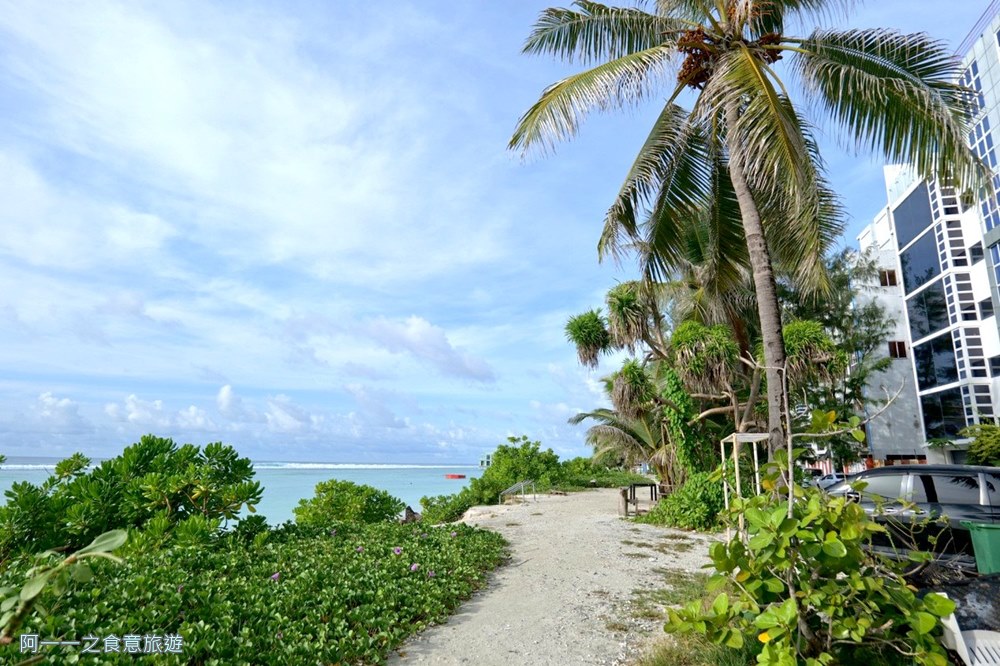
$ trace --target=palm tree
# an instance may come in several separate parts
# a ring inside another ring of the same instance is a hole
[[[600,408],[578,414],[569,419],[569,424],[578,424],[588,419],[596,422],[587,430],[586,441],[594,450],[593,459],[597,462],[611,460],[623,460],[630,465],[649,461],[661,483],[673,489],[683,484],[686,470],[677,462],[676,453],[664,426],[652,411],[631,417],[627,417],[611,409]]]
[[[587,112],[632,106],[668,86],[667,99],[605,219],[598,256],[619,258],[623,246],[640,244],[648,250],[640,257],[645,280],[668,277],[683,255],[684,227],[708,206],[716,230],[742,229],[749,257],[764,349],[771,452],[786,444],[785,353],[772,258],[794,267],[800,279],[823,288],[822,249],[839,230],[837,202],[826,186],[812,128],[792,102],[785,75],[796,75],[807,98],[859,149],[872,149],[891,162],[912,164],[920,174],[972,188],[989,188],[988,172],[965,144],[972,109],[969,91],[956,85],[961,63],[944,45],[922,34],[906,35],[883,29],[859,30],[817,29],[804,38],[786,34],[786,25],[797,19],[809,20],[852,5],[851,0],[657,0],[652,10],[613,7],[581,0],[571,9],[545,9],[523,47],[526,53],[547,53],[591,67],[549,86],[520,120],[509,145],[513,149],[552,148],[556,142],[573,137]],[[690,89],[693,101],[689,111],[676,102]],[[778,65],[787,55],[790,64],[783,72]]]

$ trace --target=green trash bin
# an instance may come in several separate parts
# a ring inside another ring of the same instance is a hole
[[[961,521],[962,525],[970,530],[977,568],[980,574],[1000,573],[1000,524],[993,524],[973,523],[969,521]]]

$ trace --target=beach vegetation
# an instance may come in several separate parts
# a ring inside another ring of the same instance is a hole
[[[1000,426],[989,423],[982,423],[965,428],[959,435],[973,439],[968,448],[968,457],[970,464],[1000,467]]]
[[[948,662],[939,641],[940,619],[953,611],[954,603],[934,592],[919,596],[903,577],[907,563],[888,559],[870,551],[871,537],[886,530],[856,504],[843,497],[830,497],[818,489],[795,487],[791,512],[785,500],[768,493],[746,499],[736,499],[727,518],[734,523],[745,520],[746,534],[711,545],[710,555],[715,572],[706,585],[710,599],[695,598],[679,608],[669,610],[666,631],[676,634],[699,634],[714,644],[739,649],[751,642],[760,653],[758,663],[774,665],[856,663],[859,655],[880,651],[917,664],[945,666]],[[765,473],[764,484],[770,487],[779,481],[776,464]]]
[[[85,584],[71,581],[60,597],[48,589],[37,598],[49,613],[29,616],[19,630],[51,639],[77,639],[85,635],[121,637],[152,628],[160,635],[180,635],[183,639],[183,654],[158,656],[158,662],[169,664],[231,664],[379,663],[409,635],[443,619],[484,582],[486,573],[503,561],[505,544],[499,535],[465,526],[429,528],[391,523],[363,524],[344,523],[329,529],[304,528],[290,523],[275,529],[260,548],[229,539],[196,548],[175,546],[125,557],[124,563],[93,562],[93,580]],[[23,579],[28,561],[14,563],[0,578],[0,585]],[[98,654],[90,663],[132,663],[132,655]],[[79,647],[48,648],[53,662],[79,654]]]
[[[615,466],[604,465],[585,458],[577,458],[563,461],[550,449],[541,450],[541,443],[522,435],[508,437],[508,443],[500,445],[490,456],[491,464],[464,489],[451,495],[427,496],[421,498],[422,518],[433,523],[457,521],[472,506],[498,504],[500,493],[522,481],[533,480],[539,493],[552,490],[572,491],[592,487],[621,487],[636,482],[647,482],[648,478],[621,468],[622,460]]]
[[[253,479],[254,473],[250,460],[239,456],[233,447],[216,442],[201,447],[190,444],[178,445],[170,439],[147,435],[123,451],[121,455],[92,466],[85,456],[75,454],[57,464],[53,475],[39,485],[17,481],[6,493],[6,504],[0,508],[0,563],[15,553],[43,551],[58,548],[73,550],[83,547],[99,535],[112,529],[142,528],[153,521],[164,534],[183,522],[189,531],[211,523],[216,529],[238,517],[243,510],[253,512],[262,495],[262,487]]]
[[[648,512],[635,517],[636,522],[658,525],[690,530],[707,531],[717,529],[720,524],[720,516],[724,507],[723,487],[717,476],[707,472],[696,472],[690,476],[683,486],[661,500]]]
[[[387,492],[368,485],[354,483],[350,481],[331,479],[317,484],[315,488],[315,496],[308,499],[302,499],[294,509],[295,520],[300,525],[325,528],[339,522],[360,523],[371,523],[395,521],[405,508],[405,504]]]
[[[441,528],[392,521],[402,506],[399,500],[367,486],[323,484],[299,514],[300,520],[273,527],[257,515],[232,515],[235,507],[259,496],[252,465],[221,444],[200,448],[150,436],[93,469],[85,458],[76,455],[59,464],[53,477],[32,491],[28,484],[7,493],[14,505],[0,509],[3,529],[22,529],[31,498],[51,516],[71,516],[66,497],[91,502],[86,514],[107,518],[113,529],[80,546],[78,532],[38,524],[34,533],[7,531],[7,554],[0,566],[0,641],[9,642],[14,631],[37,635],[44,641],[73,641],[87,636],[144,639],[146,633],[181,638],[180,652],[159,654],[158,662],[168,664],[219,664],[380,663],[411,634],[442,620],[485,581],[487,573],[506,559],[506,543],[500,535],[464,525]],[[131,663],[135,656],[124,652],[84,655],[79,645],[45,647],[46,663]],[[74,489],[91,489],[95,478],[112,482],[108,494],[64,495]]]

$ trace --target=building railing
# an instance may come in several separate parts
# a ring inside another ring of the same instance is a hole
[[[1000,10],[1000,0],[993,0],[966,37],[956,50],[956,55],[964,58],[974,43],[979,37],[988,25]]]

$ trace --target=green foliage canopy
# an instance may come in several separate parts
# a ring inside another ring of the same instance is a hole
[[[215,523],[235,519],[244,507],[252,512],[263,494],[249,459],[240,457],[232,447],[213,442],[202,448],[191,444],[179,446],[170,439],[146,435],[117,457],[103,462],[88,471],[90,461],[78,453],[59,463],[55,474],[40,485],[23,482],[15,483],[6,493],[7,502],[0,510],[0,562],[14,553],[63,548],[74,550],[87,544],[99,535],[112,529],[141,527],[156,517],[173,525],[195,516]]]
[[[981,423],[961,430],[960,436],[974,438],[968,449],[968,459],[971,464],[1000,467],[1000,426],[995,424]]]
[[[316,484],[314,498],[300,500],[294,511],[297,523],[307,526],[323,528],[328,527],[338,522],[363,523],[387,522],[397,519],[405,507],[404,503],[387,492],[370,486],[341,480],[332,479]]]

